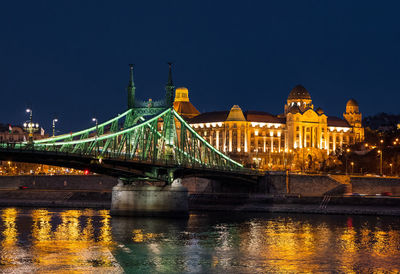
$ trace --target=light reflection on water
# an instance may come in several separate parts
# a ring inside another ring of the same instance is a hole
[[[94,271],[105,272],[233,272],[239,273],[270,272],[338,272],[353,273],[368,272],[375,273],[400,271],[400,220],[390,217],[302,215],[245,214],[231,218],[225,214],[192,214],[188,220],[179,220],[148,218],[134,218],[110,217],[108,210],[81,210],[27,209],[5,208],[0,210],[0,272],[48,272],[82,273]]]

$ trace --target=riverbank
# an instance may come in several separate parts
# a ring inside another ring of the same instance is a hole
[[[296,204],[244,204],[246,205],[237,206],[223,205],[218,207],[211,205],[205,205],[193,207],[190,209],[193,211],[202,211],[200,212],[209,211],[244,212],[254,212],[277,213],[286,213],[309,214],[325,214],[348,215],[375,215],[396,216],[400,216],[400,207],[376,206],[339,205],[327,205],[326,207],[315,204],[316,205]]]
[[[189,210],[193,212],[217,211],[224,212],[254,212],[277,213],[325,214],[364,215],[377,215],[400,216],[400,198],[388,197],[332,197],[328,200],[323,201],[323,197],[303,197],[267,196],[263,195],[253,196],[245,194],[198,194],[189,196]],[[36,208],[41,207],[64,208],[93,208],[110,209],[111,203],[111,191],[77,190],[51,190],[29,189],[19,189],[17,190],[0,190],[0,207],[29,207]]]
[[[111,204],[111,191],[98,191],[88,190],[84,191],[80,190],[51,190],[29,189],[20,189],[16,190],[0,190],[0,207],[7,207],[11,206],[20,207],[51,207],[84,208],[100,208],[109,209]]]

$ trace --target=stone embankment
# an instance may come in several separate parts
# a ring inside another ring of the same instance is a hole
[[[289,213],[331,214],[351,214],[374,215],[383,215],[400,216],[400,198],[394,197],[345,197],[341,196],[325,198],[323,197],[308,197],[282,196],[278,197],[274,196],[245,195],[209,194],[191,194],[189,201],[189,208],[194,211],[220,211],[243,212]]]
[[[293,174],[275,173],[256,185],[240,184],[195,178],[184,179],[183,184],[189,189],[189,209],[193,211],[211,211],[289,213],[347,214],[367,214],[400,216],[400,179],[393,178],[353,177],[344,177],[317,175],[303,175]],[[113,186],[117,184],[117,179],[103,176],[0,176],[0,206],[55,207],[96,208],[104,208],[109,209],[111,205],[111,191]],[[349,192],[350,186],[352,192],[372,195],[370,196],[348,197],[333,193],[333,191]],[[383,192],[390,192],[398,197],[372,196]]]

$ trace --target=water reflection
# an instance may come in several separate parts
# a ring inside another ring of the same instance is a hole
[[[368,272],[374,273],[400,271],[400,221],[396,218],[387,218],[360,216],[286,215],[245,215],[233,217],[226,214],[192,214],[188,220],[183,220],[148,218],[111,218],[108,210],[63,210],[57,211],[46,209],[23,210],[12,208],[5,208],[0,211],[0,272],[39,272],[50,273],[63,271],[80,273],[93,271],[108,272],[234,272],[242,273],[253,272],[339,272],[351,273]]]
[[[2,232],[3,239],[1,243],[1,256],[0,265],[16,265],[16,254],[18,251],[18,247],[16,246],[18,233],[17,234],[16,221],[18,211],[13,208],[8,208],[3,210],[2,209],[1,217],[3,221],[3,225]]]

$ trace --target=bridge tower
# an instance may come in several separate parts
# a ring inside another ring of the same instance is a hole
[[[130,109],[134,108],[135,98],[135,89],[136,89],[134,84],[133,75],[133,64],[129,64],[130,70],[130,74],[129,83],[127,88],[128,96],[128,109]]]
[[[165,87],[166,93],[165,101],[167,109],[168,108],[172,108],[174,99],[173,96],[174,96],[174,92],[175,86],[173,85],[172,76],[172,63],[170,62],[168,63],[169,67],[169,72],[168,79],[167,83]]]

